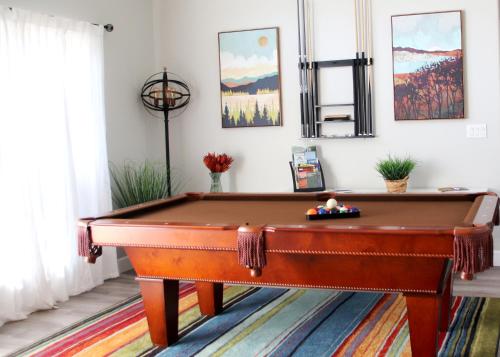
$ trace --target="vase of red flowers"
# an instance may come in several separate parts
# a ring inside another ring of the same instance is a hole
[[[211,184],[210,188],[210,192],[222,192],[221,178],[221,174],[226,171],[230,168],[233,161],[232,157],[226,154],[221,154],[209,153],[203,157],[203,161],[206,167],[210,170]]]
[[[221,173],[219,172],[210,172],[211,181],[210,192],[223,192],[222,188],[221,179]]]

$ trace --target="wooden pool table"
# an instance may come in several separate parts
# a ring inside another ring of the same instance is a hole
[[[452,270],[461,271],[466,279],[492,265],[492,228],[498,221],[498,197],[491,193],[415,194],[336,194],[332,193],[300,194],[220,194],[188,193],[179,196],[115,211],[101,217],[82,219],[79,223],[79,254],[94,262],[103,246],[123,247],[135,269],[142,293],[152,341],[157,345],[168,346],[178,339],[178,306],[179,280],[195,280],[202,314],[217,315],[222,309],[222,289],[224,283],[252,285],[403,293],[406,298],[412,351],[415,356],[436,355],[438,332],[447,330],[449,321],[450,296],[452,289]],[[362,217],[330,220],[308,221],[305,216],[306,209],[322,204],[331,197],[360,209]]]

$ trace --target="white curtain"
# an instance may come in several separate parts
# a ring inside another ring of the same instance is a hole
[[[109,211],[111,206],[105,133],[105,120],[103,94],[103,28],[89,23],[58,18],[0,6],[0,325],[6,321],[25,318],[33,310],[52,308],[57,302],[90,289],[107,279],[118,275],[115,249],[107,249],[95,266],[84,263],[77,255],[76,222],[79,217],[90,216]]]

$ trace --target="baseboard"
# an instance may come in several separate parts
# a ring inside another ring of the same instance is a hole
[[[494,249],[493,258],[493,265],[496,267],[500,267],[500,226],[499,228],[498,226],[494,228],[493,235],[493,251]]]
[[[133,269],[133,268],[128,258],[129,257],[125,255],[125,256],[118,258],[118,269],[120,274],[121,274],[128,271]]]

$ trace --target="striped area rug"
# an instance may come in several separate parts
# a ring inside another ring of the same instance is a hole
[[[255,288],[236,286],[226,287],[224,292],[225,312],[213,318],[202,318],[198,309],[194,284],[181,284],[180,317],[180,326],[182,337],[179,342],[166,349],[158,349],[151,345],[141,297],[137,296],[20,351],[15,356],[193,356],[344,356],[411,356],[405,302],[402,296],[391,294],[340,292],[329,290],[310,290]],[[500,299],[455,297],[453,301],[452,322],[449,332],[440,336],[440,356],[496,356],[500,330]]]

